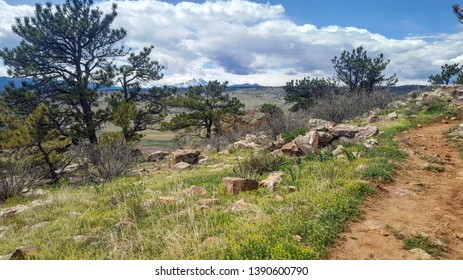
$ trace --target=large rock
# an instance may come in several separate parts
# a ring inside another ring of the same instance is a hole
[[[249,179],[237,178],[227,177],[222,179],[222,183],[225,185],[227,192],[231,193],[232,194],[238,194],[239,192],[257,190],[259,187],[259,183],[257,180]]]
[[[172,153],[171,158],[172,156],[172,164],[174,165],[180,162],[183,162],[191,164],[195,164],[198,162],[199,158],[200,152],[195,150],[181,150],[179,149]]]
[[[258,147],[258,145],[257,144],[253,142],[249,142],[246,140],[240,140],[233,143],[233,148],[238,149],[257,149]]]
[[[336,125],[336,123],[331,121],[327,121],[322,119],[310,119],[307,124],[306,127],[309,131],[313,130],[320,131],[324,131],[328,130]]]
[[[151,162],[160,162],[164,160],[169,154],[169,153],[162,151],[158,151],[151,153],[148,157],[148,161]]]
[[[319,139],[320,137],[318,132],[314,131],[311,131],[306,134],[307,135],[299,136],[294,140],[297,145],[304,153],[304,154],[308,154],[314,152],[318,147],[319,143]]]
[[[298,145],[296,144],[294,140],[286,144],[281,148],[281,152],[285,155],[292,156],[303,156],[304,154],[304,152],[303,151],[299,149]]]
[[[343,137],[357,140],[358,141],[363,141],[369,138],[378,134],[379,132],[378,128],[374,126],[364,126],[364,127],[345,125],[339,125],[329,129],[329,132],[336,138],[341,138]]]
[[[329,133],[325,132],[318,132],[319,136],[318,145],[319,148],[327,146],[334,140],[334,136]]]
[[[283,138],[281,134],[279,134],[276,138],[276,140],[272,142],[270,146],[269,145],[269,150],[271,150],[272,151],[281,149],[285,144],[285,140]]]
[[[307,154],[312,153],[319,147],[320,136],[317,131],[310,131],[305,135],[301,135],[292,141],[282,147],[281,150],[285,155],[296,156],[303,156]]]

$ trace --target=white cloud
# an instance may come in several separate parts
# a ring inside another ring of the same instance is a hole
[[[382,52],[391,62],[387,69],[389,74],[397,73],[400,83],[417,82],[426,83],[428,75],[440,72],[440,65],[447,63],[463,62],[462,52],[463,48],[463,33],[451,34],[423,35],[396,40],[355,27],[326,26],[320,27],[310,24],[298,25],[285,16],[284,6],[278,5],[260,4],[244,0],[210,1],[200,4],[188,2],[182,2],[176,5],[154,0],[139,0],[135,1],[118,1],[118,15],[114,26],[127,28],[128,35],[123,44],[137,51],[147,45],[155,45],[152,56],[166,67],[165,76],[161,83],[173,83],[194,78],[228,80],[230,84],[247,82],[268,85],[282,85],[287,81],[309,75],[315,77],[325,76],[330,78],[333,74],[331,59],[345,50],[350,50],[362,45],[372,57]],[[11,6],[0,0],[0,9],[3,13],[0,19],[0,47],[13,47],[18,41],[9,30],[16,16],[30,14],[34,8],[29,6]],[[112,1],[98,3],[103,11],[109,11]]]

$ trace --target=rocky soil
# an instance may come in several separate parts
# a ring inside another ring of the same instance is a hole
[[[359,220],[351,222],[348,231],[342,235],[339,242],[331,251],[331,259],[341,260],[350,259],[380,259],[384,260],[423,259],[436,258],[417,248],[404,249],[404,239],[420,236],[428,240],[431,245],[442,249],[443,254],[437,258],[463,260],[463,162],[459,147],[445,136],[446,132],[460,123],[456,121],[449,122],[445,121],[424,126],[401,134],[396,139],[409,156],[405,161],[400,164],[394,183],[374,186],[379,190],[378,195],[372,197],[362,206],[363,214]]]

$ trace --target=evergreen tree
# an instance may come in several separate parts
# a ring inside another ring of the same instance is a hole
[[[441,72],[440,74],[432,75],[430,76],[428,81],[433,85],[439,85],[443,84],[448,85],[453,77],[458,76],[457,81],[455,82],[459,83],[462,69],[463,69],[458,63],[450,64],[452,65],[446,64],[442,66],[441,67]]]
[[[396,74],[390,77],[386,77],[383,72],[389,63],[389,60],[385,61],[384,56],[382,53],[375,58],[368,57],[366,52],[361,45],[360,47],[351,51],[353,52],[343,51],[340,57],[336,57],[332,60],[337,78],[347,86],[351,92],[355,92],[363,90],[369,92],[373,91],[374,88],[383,86],[387,87],[395,85],[397,82]]]
[[[184,133],[191,134],[201,137],[209,138],[214,134],[221,134],[222,132],[220,123],[225,115],[230,114],[239,114],[244,105],[236,97],[230,98],[229,94],[224,94],[228,82],[221,83],[217,81],[209,81],[205,87],[201,86],[190,87],[185,93],[175,95],[169,99],[168,103],[171,107],[184,109],[184,111],[174,116],[170,122],[162,124],[164,128],[175,131],[183,130]]]
[[[123,48],[115,45],[126,36],[126,31],[122,29],[111,29],[110,27],[117,15],[116,10],[117,6],[113,4],[112,11],[108,14],[104,14],[97,8],[93,8],[93,0],[67,0],[63,5],[53,5],[49,2],[44,6],[40,4],[36,4],[34,17],[26,17],[17,20],[11,30],[23,39],[18,46],[12,49],[5,48],[0,53],[5,65],[9,67],[8,74],[17,77],[27,77],[32,78],[33,82],[29,87],[38,103],[47,103],[50,114],[59,114],[59,119],[67,121],[60,128],[64,134],[72,136],[76,143],[79,139],[86,139],[92,143],[98,143],[97,132],[101,125],[107,121],[109,117],[108,111],[98,105],[99,96],[98,91],[102,86],[110,85],[114,74],[112,58],[127,55]]]
[[[45,166],[47,170],[47,177],[51,179],[53,183],[57,182],[59,178],[58,171],[63,169],[69,163],[63,152],[67,149],[71,142],[71,138],[62,137],[59,132],[53,128],[54,124],[50,121],[48,108],[43,104],[38,105],[30,114],[25,117],[21,114],[16,114],[5,106],[4,103],[0,103],[0,125],[2,128],[0,131],[0,147],[4,155],[13,154],[20,155],[21,159],[16,157],[18,161],[22,161],[26,160],[30,165],[34,165],[38,168]]]
[[[165,88],[162,90],[154,87],[149,90],[142,89],[142,84],[158,80],[162,78],[161,70],[165,68],[156,61],[152,61],[150,57],[151,51],[155,47],[151,46],[142,50],[139,54],[131,53],[128,59],[128,63],[116,68],[116,79],[121,87],[121,92],[117,94],[113,94],[109,99],[109,103],[111,106],[112,118],[112,122],[116,125],[122,128],[122,132],[126,141],[137,141],[142,137],[138,132],[145,130],[149,126],[160,122],[165,116],[165,105],[163,102],[163,98],[171,94],[171,89]]]
[[[295,103],[290,109],[292,111],[306,110],[312,106],[315,100],[324,96],[332,93],[336,94],[339,90],[336,83],[330,79],[318,78],[312,79],[309,77],[299,80],[287,82],[285,86],[283,87],[287,95],[284,98],[287,103]]]

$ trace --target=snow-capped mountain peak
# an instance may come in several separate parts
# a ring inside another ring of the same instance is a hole
[[[178,88],[187,88],[191,86],[193,86],[191,87],[202,85],[200,86],[205,86],[209,83],[208,82],[201,78],[198,79],[194,78],[193,79],[183,82],[175,84],[174,86]]]

